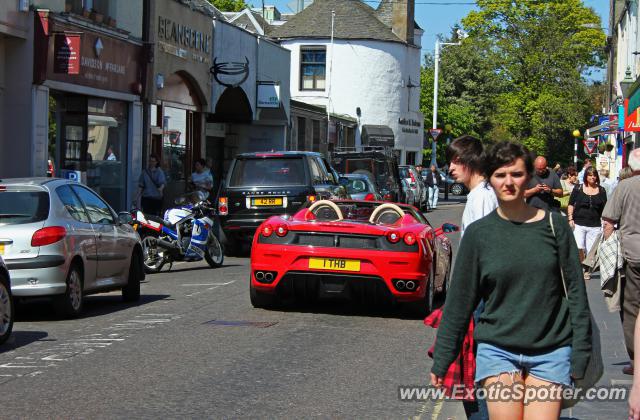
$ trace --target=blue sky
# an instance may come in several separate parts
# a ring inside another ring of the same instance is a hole
[[[416,21],[425,31],[422,39],[423,53],[433,52],[437,34],[448,34],[452,26],[463,18],[475,6],[469,5],[437,5],[421,4],[419,3],[443,1],[444,0],[416,0]],[[583,0],[586,5],[593,8],[601,17],[603,26],[607,26],[609,9],[608,0]],[[283,13],[291,13],[286,4],[292,3],[292,0],[265,0],[266,5],[274,5]],[[379,2],[372,0],[366,2],[375,8]],[[471,2],[471,0],[446,0],[452,2]],[[253,5],[259,7],[258,2],[254,0]],[[596,80],[598,79],[597,75],[594,75]],[[252,3],[251,0],[247,3]]]

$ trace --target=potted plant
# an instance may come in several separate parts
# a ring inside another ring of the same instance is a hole
[[[65,4],[65,13],[69,13],[72,12],[73,4],[68,2],[66,3]]]
[[[82,16],[85,18],[90,18],[91,12],[91,11],[92,10],[84,8],[82,12]]]
[[[112,27],[116,27],[117,23],[116,19],[110,16],[111,17],[108,17],[106,22],[108,26]]]

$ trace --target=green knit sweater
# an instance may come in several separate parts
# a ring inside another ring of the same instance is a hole
[[[557,239],[551,231],[548,214],[540,221],[529,223],[514,223],[502,218],[494,211],[471,225],[466,230],[460,246],[452,277],[451,286],[445,303],[442,321],[438,329],[432,372],[439,376],[444,376],[450,365],[458,355],[473,312],[482,298],[486,303],[475,330],[475,341],[492,344],[510,351],[525,354],[545,353],[566,345],[572,345],[572,376],[582,378],[589,359],[591,347],[590,311],[576,245],[568,222],[561,215],[553,214]],[[568,299],[565,298],[558,262],[563,268],[568,290]]]

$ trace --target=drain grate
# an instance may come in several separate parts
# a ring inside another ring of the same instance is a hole
[[[203,323],[204,324],[218,326],[242,327],[246,327],[267,328],[275,325],[279,322],[270,322],[248,321],[243,321],[215,320],[211,320]]]

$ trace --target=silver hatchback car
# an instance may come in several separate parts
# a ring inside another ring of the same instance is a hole
[[[138,235],[128,223],[131,215],[123,213],[117,215],[107,203],[88,187],[71,181],[50,178],[0,179],[0,254],[4,258],[11,277],[11,291],[16,298],[52,296],[58,313],[69,318],[81,314],[85,295],[89,294],[121,289],[124,301],[137,301],[140,296],[140,281],[144,279],[141,242]]]

